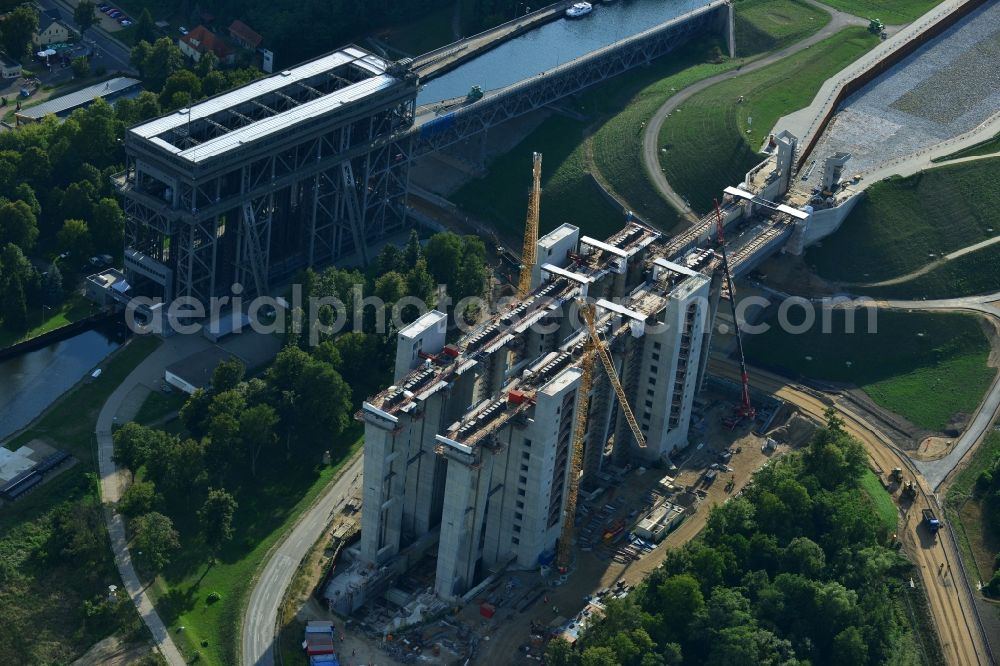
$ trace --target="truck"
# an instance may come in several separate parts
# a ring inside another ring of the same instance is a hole
[[[936,533],[942,525],[932,509],[924,509],[922,512],[923,522],[931,533]]]

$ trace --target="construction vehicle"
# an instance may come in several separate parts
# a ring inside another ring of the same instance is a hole
[[[902,491],[902,496],[903,498],[911,501],[916,498],[917,492],[913,480],[905,484]]]
[[[637,443],[641,448],[646,446],[645,439],[630,407],[603,339],[595,325],[595,307],[581,298],[578,302],[588,329],[588,333],[580,363],[582,373],[578,389],[578,398],[571,455],[569,477],[564,521],[558,545],[557,566],[559,571],[566,572],[570,563],[572,542],[575,530],[576,507],[579,491],[579,480],[582,469],[583,451],[587,429],[590,393],[593,383],[594,354],[600,357]]]
[[[484,92],[480,85],[473,85],[466,96],[466,102],[471,103],[479,100],[484,96]]]
[[[902,468],[898,467],[893,469],[889,477],[891,481],[898,483],[902,483],[903,479],[903,473]]]
[[[525,229],[518,286],[518,298],[523,299],[529,294],[531,287],[532,275],[537,259],[537,247],[539,226],[542,154],[535,151],[533,155],[533,183],[530,195]]]
[[[933,535],[940,529],[941,525],[939,520],[932,509],[924,509],[922,512],[923,523]]]
[[[717,228],[717,240],[722,261],[722,265],[731,307],[740,366],[741,376],[741,395],[740,402],[736,407],[732,417],[723,420],[723,425],[732,430],[743,419],[753,420],[756,415],[756,411],[751,402],[750,395],[748,374],[737,310],[735,289],[729,265],[724,232],[724,223],[720,205],[716,199],[715,205]]]
[[[881,20],[875,18],[870,20],[868,28],[869,32],[874,34],[879,35],[884,31],[885,25]]]

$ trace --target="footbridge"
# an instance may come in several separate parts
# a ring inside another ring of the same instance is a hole
[[[650,64],[654,60],[670,53],[696,35],[716,30],[723,34],[732,48],[733,6],[726,0],[716,0],[706,5],[635,35],[577,58],[562,65],[510,86],[488,92],[478,100],[455,100],[419,108],[409,134],[414,138],[411,159],[435,152],[517,117],[547,106],[561,99],[634,68]],[[421,58],[416,61],[416,72],[438,73],[433,60]]]

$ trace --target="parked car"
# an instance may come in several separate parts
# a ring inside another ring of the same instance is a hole
[[[182,26],[178,28],[179,33],[183,36],[186,36],[189,32],[189,31],[186,27]]]

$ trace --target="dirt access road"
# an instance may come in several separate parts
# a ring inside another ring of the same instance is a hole
[[[775,395],[797,407],[804,413],[822,421],[827,408],[833,405],[844,422],[845,430],[862,442],[875,466],[887,472],[897,467],[904,468],[906,476],[918,480],[918,497],[908,505],[902,504],[898,536],[911,560],[918,567],[946,663],[955,666],[989,666],[990,661],[967,582],[962,574],[956,547],[948,530],[942,529],[934,539],[921,525],[922,509],[932,508],[938,516],[942,515],[941,508],[908,457],[892,446],[888,438],[857,415],[838,403],[832,396],[820,395],[791,384],[782,378],[752,367],[750,374],[751,384],[755,389]],[[736,364],[712,362],[713,373],[735,379],[739,378]]]

